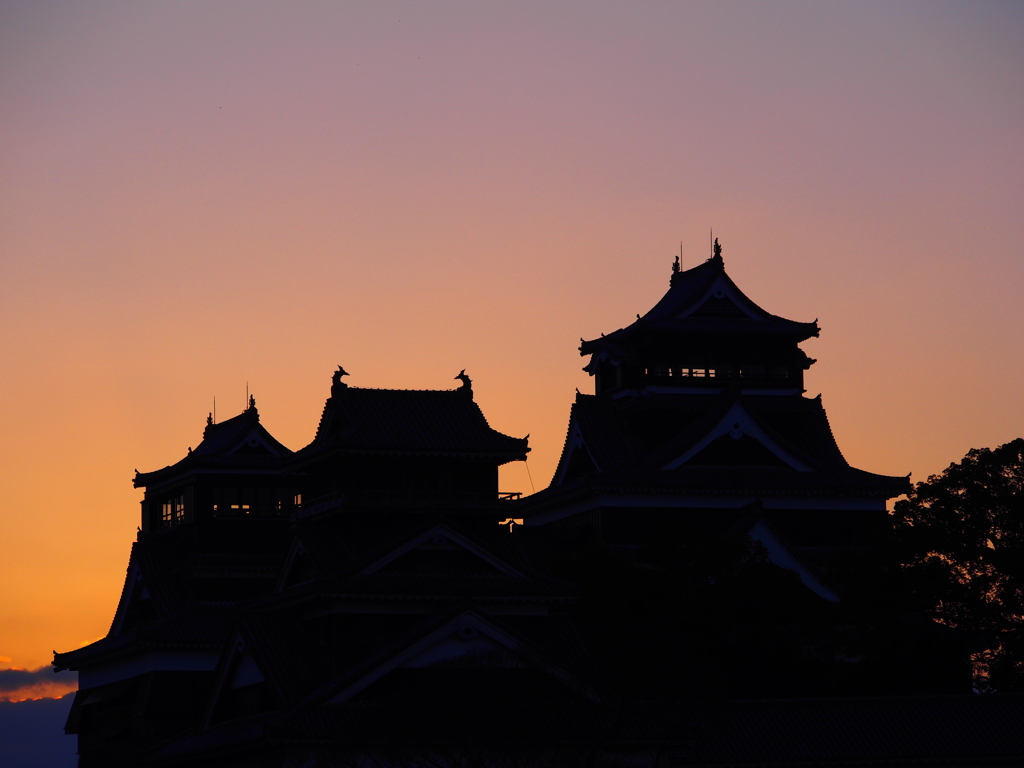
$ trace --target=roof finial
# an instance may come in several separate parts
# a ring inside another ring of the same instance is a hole
[[[464,368],[458,375],[454,378],[461,381],[462,385],[457,391],[472,398],[472,381],[465,372]]]
[[[720,262],[722,261],[722,250],[717,238],[715,238],[713,245],[713,256],[712,258]]]
[[[347,388],[347,384],[341,381],[342,376],[349,375],[340,364],[336,370],[332,375],[332,384],[331,393],[333,397],[336,394],[342,389]]]
[[[256,403],[254,395],[250,394],[248,404],[248,410],[256,410]]]
[[[675,278],[679,275],[681,270],[682,248],[682,240],[680,243],[680,253],[675,258],[672,268],[672,274],[670,278],[670,285],[674,284]]]

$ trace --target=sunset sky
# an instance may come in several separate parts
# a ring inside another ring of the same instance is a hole
[[[821,338],[802,345],[819,362],[807,373],[808,396],[822,394],[838,444],[855,467],[922,480],[976,448],[1024,435],[1024,4],[977,2],[714,3],[44,2],[0,2],[0,668],[32,669],[107,633],[140,517],[131,475],[175,462],[198,443],[215,396],[221,421],[243,409],[247,382],[267,429],[293,450],[311,441],[336,365],[345,366],[351,386],[443,389],[465,367],[491,426],[512,436],[530,435],[529,476],[521,463],[503,469],[502,491],[546,486],[561,448],[574,388],[591,393],[578,342],[624,326],[662,297],[681,241],[684,269],[707,258],[709,227],[721,241],[727,271],[748,295],[771,313],[821,324]]]

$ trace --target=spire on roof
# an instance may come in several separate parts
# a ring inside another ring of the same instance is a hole
[[[713,247],[713,255],[710,260],[720,262],[718,263],[723,263],[722,254],[722,249],[717,238],[715,237]]]

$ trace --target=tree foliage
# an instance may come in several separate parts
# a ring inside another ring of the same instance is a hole
[[[951,464],[944,472],[916,485],[907,499],[895,503],[894,521],[902,562],[916,593],[937,621],[965,632],[972,646],[976,684],[983,689],[1024,690],[1024,439],[1020,438],[994,449],[972,449],[960,463]]]

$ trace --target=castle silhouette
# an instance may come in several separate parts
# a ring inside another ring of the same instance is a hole
[[[814,363],[798,345],[819,333],[817,322],[795,322],[770,314],[747,297],[729,278],[716,240],[713,257],[688,271],[673,264],[669,290],[652,309],[627,327],[580,344],[595,394],[576,394],[561,457],[549,488],[524,498],[498,489],[498,466],[527,458],[528,441],[491,430],[463,370],[458,388],[423,392],[349,387],[339,365],[312,443],[294,452],[263,427],[256,404],[220,424],[208,418],[202,442],[177,463],[134,477],[146,494],[121,596],[108,636],[83,648],[55,655],[54,668],[77,670],[81,684],[65,729],[78,736],[80,766],[145,766],[895,765],[971,764],[981,758],[1009,763],[1024,754],[1023,704],[970,695],[970,671],[957,635],[931,623],[901,599],[885,501],[909,491],[909,480],[851,468],[835,443],[820,397],[805,397],[802,375]]]

